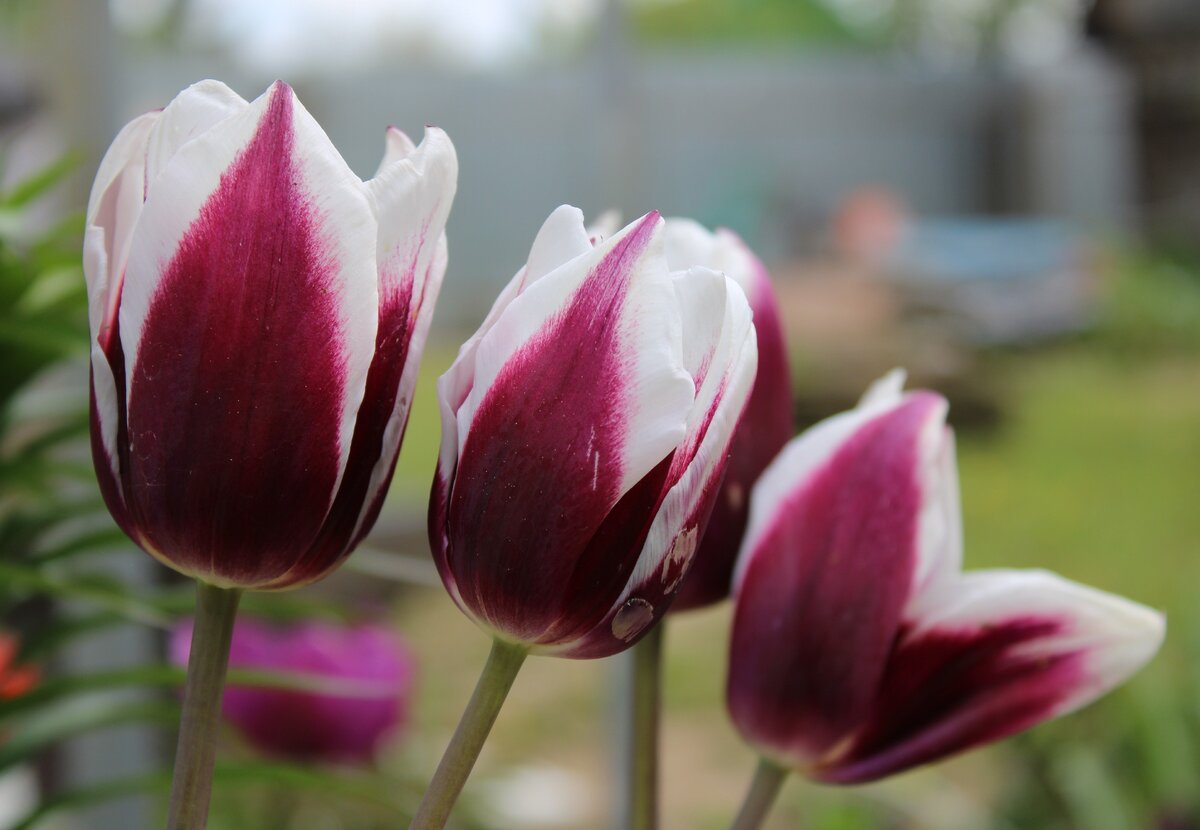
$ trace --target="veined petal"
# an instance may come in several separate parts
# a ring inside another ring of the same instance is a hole
[[[173,566],[213,582],[251,587],[279,577],[315,538],[342,477],[375,343],[378,312],[375,222],[363,187],[286,85],[279,83],[249,106],[181,146],[152,185],[134,236],[119,320],[128,376],[129,470],[123,470],[125,495],[151,553],[169,551]]]
[[[1156,653],[1166,631],[1163,615],[1125,599],[1073,583],[1047,572],[994,570],[969,573],[945,591],[924,617],[909,624],[899,639],[870,717],[838,755],[824,760],[813,775],[835,783],[853,783],[874,779],[1009,735],[1085,705],[1127,679]]]
[[[752,495],[751,526],[741,558],[732,638],[728,693],[730,713],[747,740],[772,755],[802,767],[824,756],[863,720],[873,703],[908,599],[918,558],[918,516],[923,495],[919,472],[921,435],[945,416],[945,400],[930,393],[913,393],[881,412],[870,407],[824,421],[791,442],[761,478]]]
[[[654,518],[642,544],[638,561],[623,590],[603,621],[578,640],[565,642],[554,651],[568,657],[598,657],[621,651],[646,632],[666,611],[691,564],[718,493],[732,437],[754,382],[757,350],[750,309],[735,281],[708,269],[696,268],[673,277],[684,326],[684,361],[698,388],[688,422],[687,435],[675,452],[662,482],[658,503],[642,512]]]
[[[278,582],[290,586],[314,581],[336,566],[373,525],[394,469],[415,388],[418,367],[446,266],[445,226],[457,184],[457,160],[452,143],[443,131],[430,127],[420,148],[398,157],[367,184],[378,225],[379,319],[375,350],[345,472],[324,528],[307,555]],[[389,148],[398,142],[389,129]]]
[[[479,343],[471,392],[457,412],[460,448],[448,512],[448,565],[464,603],[493,627],[528,642],[603,615],[623,587],[636,557],[606,549],[604,570],[595,570],[585,548],[612,508],[666,458],[682,440],[694,393],[693,381],[682,366],[679,312],[661,252],[660,219],[651,213],[602,244],[538,279],[514,297]],[[602,582],[576,586],[575,574],[594,572]]]

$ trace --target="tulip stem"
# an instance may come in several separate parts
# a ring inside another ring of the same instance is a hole
[[[219,719],[235,618],[241,594],[240,590],[219,588],[197,581],[197,597],[184,700],[176,753],[168,813],[167,830],[202,830],[206,826],[211,794]]]
[[[777,797],[787,776],[788,772],[785,768],[765,758],[760,758],[752,783],[739,812],[730,830],[758,830],[769,812]]]
[[[630,710],[630,727],[627,745],[629,753],[626,765],[627,779],[626,817],[622,825],[630,830],[656,830],[658,823],[658,767],[663,643],[665,632],[665,621],[659,621],[632,649],[633,656]]]
[[[442,830],[490,732],[500,710],[527,655],[526,647],[496,639],[470,701],[424,795],[410,826],[410,830]]]

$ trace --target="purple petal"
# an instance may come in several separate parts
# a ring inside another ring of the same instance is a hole
[[[589,543],[623,493],[630,413],[636,391],[630,388],[629,357],[620,338],[620,323],[631,282],[642,268],[659,221],[653,213],[614,243],[556,314],[503,365],[475,408],[457,463],[446,523],[446,565],[462,601],[478,619],[512,637],[533,642],[595,621],[595,609],[611,607],[633,565],[635,551],[589,549]]]
[[[875,779],[1007,736],[1084,705],[1126,679],[1154,654],[1163,638],[1162,616],[1126,600],[1069,582],[1046,572],[984,571],[961,576],[955,586],[947,586],[933,616],[902,629],[870,715],[837,755],[824,760],[811,774],[832,783],[855,783]]]
[[[446,265],[446,243],[444,231],[456,185],[457,163],[453,146],[444,132],[432,128],[421,147],[385,166],[369,185],[380,229],[378,251],[380,289],[379,318],[374,357],[368,372],[362,406],[357,415],[353,440],[338,492],[319,536],[303,559],[287,573],[287,587],[314,581],[338,565],[375,524],[394,470],[410,408],[420,360]],[[406,147],[398,132],[389,131],[389,154],[400,152],[392,146]]]
[[[909,594],[917,560],[918,520],[922,502],[920,438],[944,417],[945,401],[930,393],[913,393],[891,409],[849,413],[819,425],[790,443],[755,489],[752,525],[738,583],[727,700],[735,723],[752,744],[803,767],[825,754],[867,715],[884,672]],[[759,516],[760,495],[770,511]]]
[[[152,187],[132,251],[120,323],[130,372],[128,401],[129,463],[122,466],[124,495],[144,546],[182,571],[221,584],[261,587],[283,579],[319,531],[342,473],[375,334],[376,278],[372,252],[357,249],[372,237],[369,210],[361,188],[285,85],[279,84],[256,103],[179,149]],[[205,190],[220,159],[229,159],[213,190]],[[187,219],[188,204],[199,201],[198,213]],[[347,322],[368,319],[370,327]]]

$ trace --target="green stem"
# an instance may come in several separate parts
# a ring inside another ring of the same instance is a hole
[[[168,813],[167,830],[203,830],[206,825],[211,792],[219,719],[234,623],[242,591],[234,589],[222,589],[198,581],[196,607],[183,706]]]
[[[666,621],[662,621],[649,631],[632,649],[633,659],[631,692],[630,723],[626,769],[628,777],[627,815],[622,826],[635,830],[656,830],[658,823],[658,781],[659,719],[661,704],[662,655]]]
[[[769,812],[787,776],[787,769],[761,757],[749,790],[736,819],[731,826],[731,830],[758,830]]]
[[[490,732],[527,653],[527,648],[496,639],[469,703],[426,791],[410,826],[410,830],[442,830]]]

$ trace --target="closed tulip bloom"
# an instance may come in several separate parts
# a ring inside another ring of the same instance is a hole
[[[229,662],[232,668],[293,676],[298,681],[325,688],[316,691],[230,684],[224,694],[222,714],[252,746],[262,753],[304,761],[369,762],[385,740],[401,729],[407,720],[414,677],[414,661],[405,643],[388,629],[368,624],[345,626],[316,621],[280,626],[244,617],[235,623]],[[186,665],[192,633],[190,621],[172,631],[171,656],[174,662]]]
[[[732,441],[724,481],[692,565],[671,608],[675,611],[707,606],[728,597],[731,577],[748,518],[749,493],[758,477],[792,435],[792,390],[787,350],[776,296],[766,267],[736,234],[724,228],[711,232],[692,220],[673,218],[666,222],[666,249],[669,268],[674,271],[698,265],[722,272],[735,280],[744,291],[752,311],[757,341],[758,367],[752,393]]]
[[[535,239],[527,264],[513,279],[439,385],[444,437],[430,507],[430,536],[438,567],[451,596],[471,618],[502,641],[526,645],[531,652],[574,657],[602,657],[628,648],[664,613],[690,564],[719,488],[732,435],[754,381],[756,346],[750,308],[734,280],[699,265],[672,273],[664,249],[664,221],[651,212],[605,240],[590,238],[579,210],[562,206],[551,215]]]
[[[1004,737],[1083,706],[1127,679],[1154,655],[1165,633],[1163,616],[1140,605],[1042,571],[990,570],[962,573],[961,517],[952,433],[946,425],[947,401],[928,391],[902,392],[903,375],[895,372],[871,389],[856,409],[824,421],[792,441],[766,471],[753,492],[749,527],[735,577],[735,606],[728,685],[728,708],[743,737],[771,762],[827,783],[848,784],[870,781]]]
[[[141,116],[122,129],[101,163],[88,205],[84,255],[92,336],[91,422],[94,459],[103,495],[117,523],[148,553],[179,571],[221,588],[282,589],[314,582],[335,568],[372,526],[390,480],[409,410],[418,364],[447,260],[443,230],[456,186],[457,159],[447,135],[431,127],[418,148],[396,129],[388,130],[384,159],[375,177],[366,183],[354,175],[288,86],[280,82],[249,104],[219,82],[205,81],[184,91],[164,109]]]

